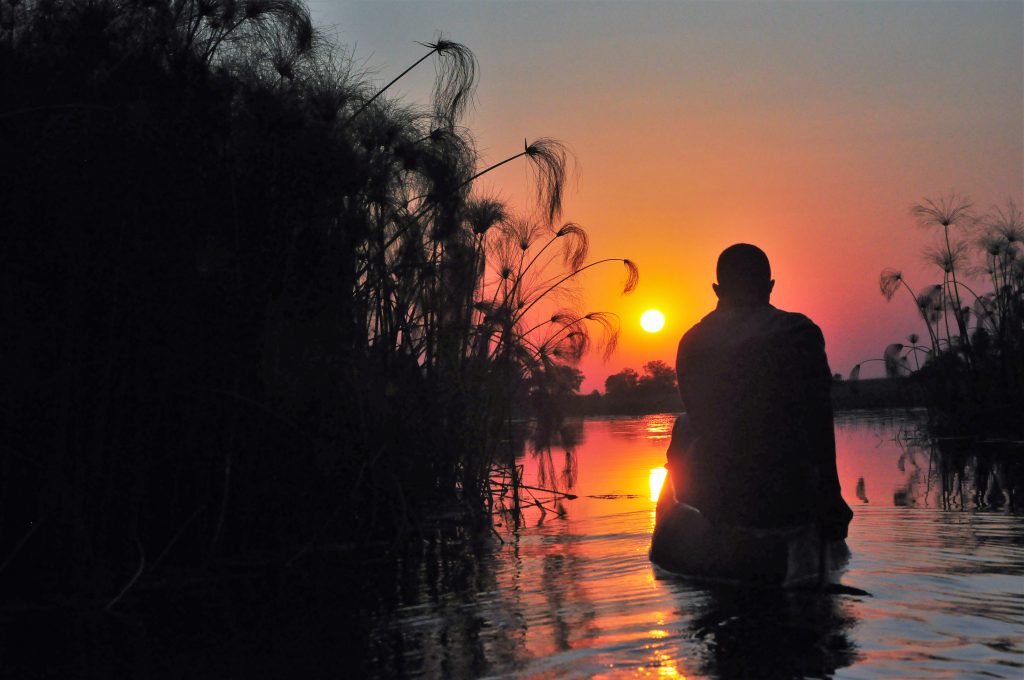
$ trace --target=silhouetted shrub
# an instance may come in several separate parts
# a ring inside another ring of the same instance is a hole
[[[515,222],[504,205],[469,196],[478,171],[473,143],[457,122],[475,83],[475,59],[464,46],[440,39],[426,48],[441,66],[430,106],[405,106],[374,91],[312,26],[305,6],[295,0],[26,0],[0,3],[0,195],[5,236],[0,281],[5,328],[2,344],[0,551],[4,588],[10,593],[112,593],[132,575],[167,565],[195,566],[232,560],[284,561],[326,541],[398,536],[432,511],[453,506],[477,521],[488,518],[489,476],[512,457],[498,433],[518,389],[542,396],[565,379],[558,369],[586,352],[594,323],[614,338],[615,322],[604,315],[565,311],[536,324],[550,294],[585,268],[586,236],[575,224],[555,228],[566,170],[565,150],[550,139],[527,145],[521,154],[537,169],[543,217],[534,223]],[[631,288],[636,266],[625,260]]]

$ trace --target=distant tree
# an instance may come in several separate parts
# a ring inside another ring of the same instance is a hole
[[[605,393],[607,397],[615,399],[629,397],[636,390],[639,377],[636,371],[630,368],[626,368],[618,373],[608,376],[605,382]]]
[[[601,404],[604,413],[649,413],[678,411],[683,407],[678,393],[675,370],[664,361],[654,360],[643,364],[643,375],[630,367],[608,377],[605,382],[605,396]]]
[[[638,387],[656,393],[660,393],[673,391],[677,389],[677,378],[675,370],[662,360],[654,360],[643,364],[644,374],[638,380]]]

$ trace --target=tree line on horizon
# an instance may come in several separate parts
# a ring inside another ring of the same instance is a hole
[[[683,412],[684,408],[678,389],[677,373],[666,361],[652,360],[642,366],[643,374],[629,367],[606,377],[603,393],[597,389],[585,394],[579,392],[579,387],[586,377],[575,367],[567,367],[566,391],[562,393],[559,411],[565,415],[581,416],[594,415],[628,415]],[[835,409],[888,408],[905,408],[923,405],[921,392],[915,386],[905,385],[897,376],[861,381],[857,375],[853,380],[844,380],[842,374],[836,372],[833,376],[832,402]]]
[[[592,415],[641,414],[665,412],[678,412],[682,410],[682,402],[679,394],[675,369],[662,360],[652,360],[643,364],[641,373],[628,367],[606,377],[603,393],[596,389],[586,394],[579,393],[579,388],[584,380],[584,375],[577,368],[567,367],[572,377],[564,383],[573,389],[563,393],[561,411],[567,415]]]
[[[203,569],[229,563],[295,563],[329,542],[385,540],[399,546],[435,513],[456,514],[465,527],[489,527],[492,514],[519,500],[512,412],[518,403],[540,407],[534,430],[538,455],[561,435],[559,413],[542,407],[566,389],[566,370],[591,348],[613,350],[619,330],[615,316],[574,307],[576,274],[595,266],[623,266],[627,293],[637,285],[637,267],[624,258],[589,261],[586,231],[561,219],[562,197],[571,159],[558,141],[542,138],[485,168],[461,119],[472,99],[478,64],[466,46],[440,38],[424,46],[423,57],[383,87],[356,71],[351,56],[313,27],[307,8],[297,0],[24,0],[0,4],[0,190],[6,239],[0,268],[5,324],[2,352],[0,531],[0,591],[25,597],[79,594],[115,603],[128,588],[164,567]],[[536,206],[518,209],[476,190],[478,178],[512,161],[530,164],[537,189]],[[433,60],[438,74],[430,103],[412,105],[387,96],[391,85],[422,61]]]

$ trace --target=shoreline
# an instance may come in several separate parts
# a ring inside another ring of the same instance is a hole
[[[917,383],[906,378],[873,378],[853,381],[834,381],[831,394],[834,411],[866,409],[906,409],[927,407],[924,391]],[[680,413],[684,411],[682,402],[677,393],[654,399],[615,400],[594,391],[590,394],[569,396],[564,405],[565,415],[571,417],[648,415],[658,413]]]

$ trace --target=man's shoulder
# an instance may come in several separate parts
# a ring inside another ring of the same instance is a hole
[[[781,327],[787,330],[801,331],[805,330],[810,331],[816,331],[820,332],[820,328],[807,315],[797,312],[792,312],[779,309],[772,307],[776,321]]]
[[[782,330],[816,329],[820,328],[808,317],[802,313],[783,310],[770,305],[756,308],[755,312],[738,313],[731,311],[714,310],[706,315],[697,323],[684,333],[683,338],[690,336],[698,336],[702,334],[715,331],[721,326],[743,325],[749,323],[755,326],[768,326]]]
[[[710,332],[715,324],[717,310],[714,310],[707,314],[698,322],[689,328],[683,335],[679,344],[681,348],[684,344],[690,344],[696,339]]]
[[[807,351],[816,352],[824,350],[825,341],[822,329],[807,316],[801,313],[781,310],[776,310],[778,314],[773,325],[775,329],[775,336],[792,347]]]
[[[733,311],[715,310],[704,316],[700,321],[685,332],[679,343],[679,353],[706,345],[718,346],[753,338],[762,340],[790,338],[818,344],[824,342],[822,331],[809,317],[801,313],[782,310],[770,305],[766,305],[751,312],[737,313]]]

